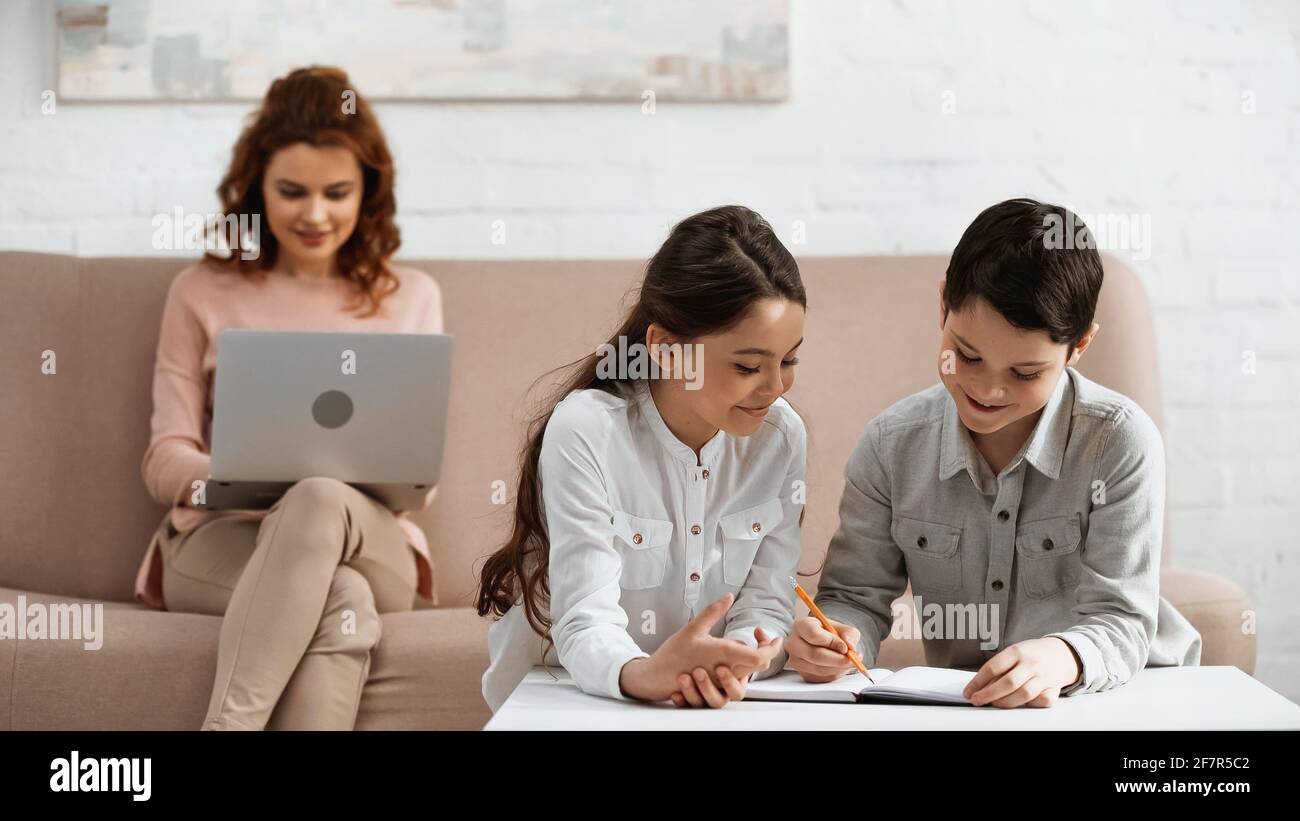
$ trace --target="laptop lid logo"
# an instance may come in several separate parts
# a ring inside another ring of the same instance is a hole
[[[312,406],[312,415],[315,421],[324,428],[331,429],[339,428],[348,422],[353,416],[354,408],[353,402],[346,393],[336,390],[329,390],[322,393],[317,397]]]

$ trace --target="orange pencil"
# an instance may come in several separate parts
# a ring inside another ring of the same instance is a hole
[[[826,630],[843,639],[827,617],[822,612],[807,593],[797,582],[794,578],[790,576],[789,580],[796,593]],[[865,676],[869,677],[869,672],[856,651],[849,645],[846,655],[859,672]],[[848,641],[844,642],[848,647]]]

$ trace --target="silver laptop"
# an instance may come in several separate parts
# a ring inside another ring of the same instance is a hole
[[[452,337],[445,335],[384,333],[280,332],[227,329],[220,333],[215,381],[210,477],[205,488],[205,509],[254,509],[270,507],[296,480],[323,475],[351,484],[394,510],[418,510],[431,486],[439,480],[451,371]]]

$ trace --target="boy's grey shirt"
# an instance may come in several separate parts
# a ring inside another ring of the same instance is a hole
[[[1163,444],[1155,424],[1133,401],[1066,368],[1026,445],[998,476],[994,476],[958,417],[955,402],[941,383],[900,401],[869,422],[846,466],[839,528],[830,545],[816,600],[829,618],[859,628],[863,660],[872,664],[892,622],[891,604],[911,580],[912,592],[928,606],[996,604],[998,646],[982,650],[980,637],[923,638],[928,665],[977,668],[1003,648],[1027,639],[1058,635],[1073,647],[1082,663],[1080,680],[1061,695],[1101,691],[1122,684],[1143,666],[1198,665],[1202,638],[1188,620],[1158,594],[1166,477]]]

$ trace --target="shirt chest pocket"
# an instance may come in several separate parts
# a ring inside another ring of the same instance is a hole
[[[669,546],[673,531],[672,521],[635,516],[618,510],[613,510],[611,520],[615,533],[614,543],[620,554],[622,562],[620,586],[625,589],[643,589],[657,587],[662,583],[666,570]]]
[[[962,560],[958,550],[961,532],[960,528],[947,525],[902,517],[895,517],[892,522],[892,537],[904,554],[907,572],[914,593],[941,592],[952,592],[960,588],[962,577]]]
[[[1081,527],[1077,516],[1067,516],[1021,524],[1017,529],[1016,542],[1019,582],[1028,597],[1043,598],[1058,594],[1063,588],[1076,586],[1079,576],[1078,548],[1081,540]]]
[[[740,587],[746,582],[760,544],[783,521],[784,515],[780,498],[775,498],[761,504],[720,517],[719,526],[722,536],[722,575],[726,585]]]

